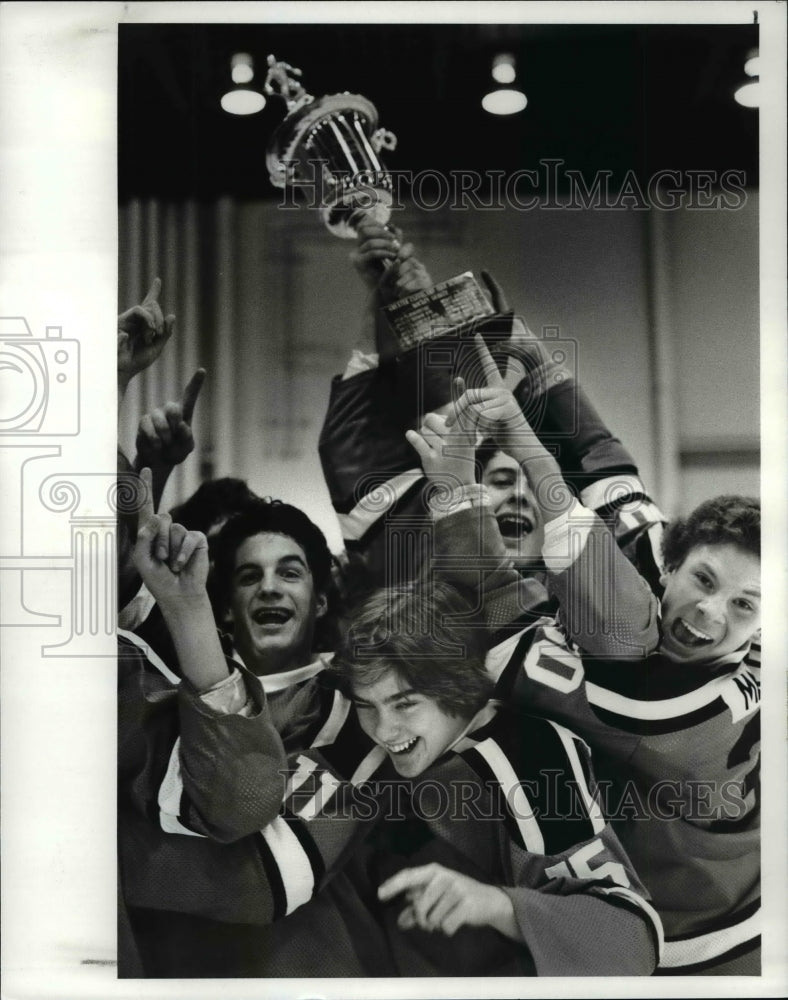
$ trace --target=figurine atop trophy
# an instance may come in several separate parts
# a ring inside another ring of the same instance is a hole
[[[267,95],[279,94],[285,99],[289,112],[306,103],[311,102],[314,98],[308,94],[303,86],[296,77],[301,77],[302,70],[282,61],[277,61],[275,55],[268,55],[267,60],[268,71],[264,84],[264,90]]]

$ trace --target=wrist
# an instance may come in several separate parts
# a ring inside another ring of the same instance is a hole
[[[146,456],[138,452],[135,461],[135,468],[138,472],[143,468],[150,468],[152,472],[159,472],[173,469],[177,463],[174,463],[160,455],[154,455]]]
[[[513,902],[508,894],[503,888],[496,886],[490,886],[489,901],[490,914],[489,923],[496,931],[513,940],[521,940],[521,934],[516,920]]]
[[[193,594],[177,593],[177,595],[158,597],[157,602],[168,625],[175,629],[193,626],[196,621],[209,621],[213,624],[213,610],[205,588]]]
[[[474,481],[469,483],[459,483],[456,478],[449,481],[436,482],[430,479],[430,484],[433,488],[428,502],[430,510],[435,520],[439,520],[461,510],[479,507],[490,506],[490,497],[487,487]]]

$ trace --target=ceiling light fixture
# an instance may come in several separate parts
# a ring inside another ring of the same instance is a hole
[[[515,65],[515,61],[513,56],[509,54],[499,54],[494,58],[492,66],[492,76],[495,81],[500,84],[510,84],[514,82],[516,77]]]
[[[254,65],[252,56],[247,53],[236,53],[231,60],[231,76],[234,86],[222,96],[220,104],[226,112],[237,115],[248,115],[257,113],[265,107],[266,101],[262,93],[246,86],[254,79]]]
[[[759,76],[760,66],[759,49],[755,49],[748,53],[744,66],[744,72],[749,79],[741,84],[734,93],[734,98],[740,105],[750,108],[759,108],[760,86]]]
[[[489,113],[497,115],[510,115],[522,111],[527,105],[527,97],[522,91],[506,85],[515,84],[516,77],[515,58],[510,54],[500,54],[494,57],[491,72],[493,79],[499,86],[487,93],[482,100],[482,107]]]

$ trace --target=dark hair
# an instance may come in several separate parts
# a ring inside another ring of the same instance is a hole
[[[449,715],[470,718],[484,705],[493,692],[494,684],[485,667],[487,645],[485,629],[467,624],[475,606],[458,590],[446,584],[423,582],[400,587],[377,590],[348,616],[330,672],[340,690],[351,698],[353,685],[373,683],[392,670],[412,689],[433,700]]]
[[[173,522],[181,524],[189,530],[197,530],[207,534],[212,526],[222,520],[242,511],[249,502],[258,498],[249,488],[246,482],[236,478],[227,477],[204,482],[186,501],[170,510]]]
[[[480,481],[488,464],[498,453],[504,451],[493,438],[487,437],[477,447],[475,451],[476,473],[478,482]]]
[[[291,537],[303,550],[311,573],[315,591],[326,596],[328,607],[327,613],[316,625],[315,649],[331,648],[334,644],[334,632],[339,602],[338,590],[332,578],[332,556],[323,533],[301,509],[278,500],[254,498],[248,502],[242,511],[230,518],[215,537],[213,551],[215,556],[209,590],[217,620],[222,621],[229,606],[232,593],[236,554],[246,539],[262,533],[273,533]]]
[[[755,498],[737,495],[722,495],[701,503],[687,518],[674,520],[667,528],[662,539],[662,551],[664,566],[670,571],[677,569],[683,562],[693,547],[709,544],[733,544],[760,558],[760,501]]]

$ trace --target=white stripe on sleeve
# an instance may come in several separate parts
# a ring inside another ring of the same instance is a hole
[[[332,744],[336,739],[349,714],[350,702],[338,689],[334,694],[332,706],[329,716],[311,745],[315,748]]]
[[[189,829],[180,822],[179,815],[181,797],[183,790],[179,754],[180,736],[175,741],[170,757],[166,773],[159,790],[158,797],[160,824],[164,833],[181,834],[201,837],[203,835]]]
[[[582,797],[595,834],[602,832],[606,825],[606,821],[599,805],[588,786],[576,744],[576,737],[568,730],[550,720],[547,720],[559,736],[570,763],[575,781]]]
[[[270,849],[281,875],[285,890],[287,902],[287,915],[311,899],[315,888],[314,876],[308,856],[286,821],[278,816],[261,831],[261,835]]]
[[[615,895],[623,897],[638,906],[650,920],[655,930],[658,942],[658,965],[662,960],[666,946],[664,939],[664,931],[661,919],[655,909],[641,896],[630,889],[618,886],[610,887],[594,886],[594,892],[609,895]]]
[[[585,507],[595,510],[602,508],[613,502],[626,501],[627,496],[645,493],[645,489],[640,479],[636,476],[623,474],[608,477],[592,483],[581,490],[580,495],[581,502]]]
[[[141,650],[150,664],[160,671],[164,675],[167,680],[176,685],[180,683],[180,678],[169,669],[163,661],[150,646],[134,633],[123,629],[117,628],[117,635],[121,636],[131,642]]]
[[[664,954],[660,964],[662,968],[676,968],[698,964],[721,956],[736,946],[750,941],[761,933],[761,915],[759,910],[749,917],[732,926],[682,940],[665,942]]]

